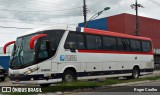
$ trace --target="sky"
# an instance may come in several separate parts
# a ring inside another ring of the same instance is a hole
[[[3,47],[5,43],[10,42],[8,41],[16,40],[17,37],[22,35],[24,34],[31,29],[33,29],[56,24],[65,24],[77,26],[79,22],[83,22],[83,10],[82,8],[83,4],[83,0],[0,0],[0,47]],[[87,20],[91,17],[96,13],[102,10],[106,7],[110,7],[111,9],[104,12],[96,19],[101,18],[118,14],[123,13],[135,14],[135,10],[130,7],[130,5],[135,3],[135,0],[86,0],[87,8]],[[138,0],[138,3],[144,6],[144,8],[139,8],[139,15],[147,17],[156,19],[160,19],[160,11],[159,13],[160,7],[160,0]],[[23,29],[26,28],[28,29]]]

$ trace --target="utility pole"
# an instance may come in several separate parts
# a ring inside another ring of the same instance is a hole
[[[84,21],[84,27],[87,27],[87,9],[86,0],[83,0],[83,9]]]
[[[138,13],[138,9],[139,7],[144,8],[140,3],[139,5],[137,0],[135,2],[135,4],[132,4],[131,7],[136,10],[136,24],[135,35],[138,36],[139,36],[140,32],[139,34],[139,22]]]
[[[136,0],[135,4],[136,16],[136,28],[135,32],[136,36],[139,36],[139,25],[138,12],[138,5],[137,0]]]

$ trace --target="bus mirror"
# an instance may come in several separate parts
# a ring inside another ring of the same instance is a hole
[[[30,39],[29,44],[30,49],[33,49],[34,47],[34,45],[35,41],[48,35],[46,34],[39,34],[34,36]]]
[[[15,41],[11,41],[11,42],[6,43],[3,48],[3,51],[5,55],[6,53],[7,47],[10,45],[15,43]]]

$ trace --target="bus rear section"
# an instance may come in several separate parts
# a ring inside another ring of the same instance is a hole
[[[92,79],[96,78],[113,77],[118,77],[125,76],[129,78],[137,78],[141,75],[147,74],[151,74],[153,72],[154,66],[153,59],[153,55],[152,42],[150,38],[140,37],[129,35],[112,32],[85,28],[82,32],[78,32],[70,31],[66,40],[64,47],[66,53],[62,56],[65,56],[62,61],[66,61],[68,64],[77,64],[71,67],[75,67],[77,71],[77,75],[76,75],[78,79]],[[70,62],[68,62],[68,55],[76,56],[73,58],[77,58],[75,63],[74,60],[70,60]]]
[[[86,28],[80,28],[74,27],[64,26],[60,28],[51,27],[31,34],[20,37],[19,36],[15,42],[13,42],[15,45],[11,59],[10,72],[10,78],[13,83],[39,84],[42,86],[48,86],[52,83],[61,82],[61,81],[70,82],[75,80],[90,79],[109,77],[119,77],[124,76],[132,78],[138,78],[140,75],[152,73],[154,68],[153,59],[153,51],[152,46],[151,39],[143,37],[140,37],[123,34],[106,31],[92,29]]]

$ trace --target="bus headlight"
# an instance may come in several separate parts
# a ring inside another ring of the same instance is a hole
[[[25,72],[24,73],[24,74],[28,74],[33,73],[29,70]]]
[[[37,68],[30,69],[23,73],[26,75],[27,74],[31,74],[31,73],[36,71],[40,68],[39,67],[35,67]]]

